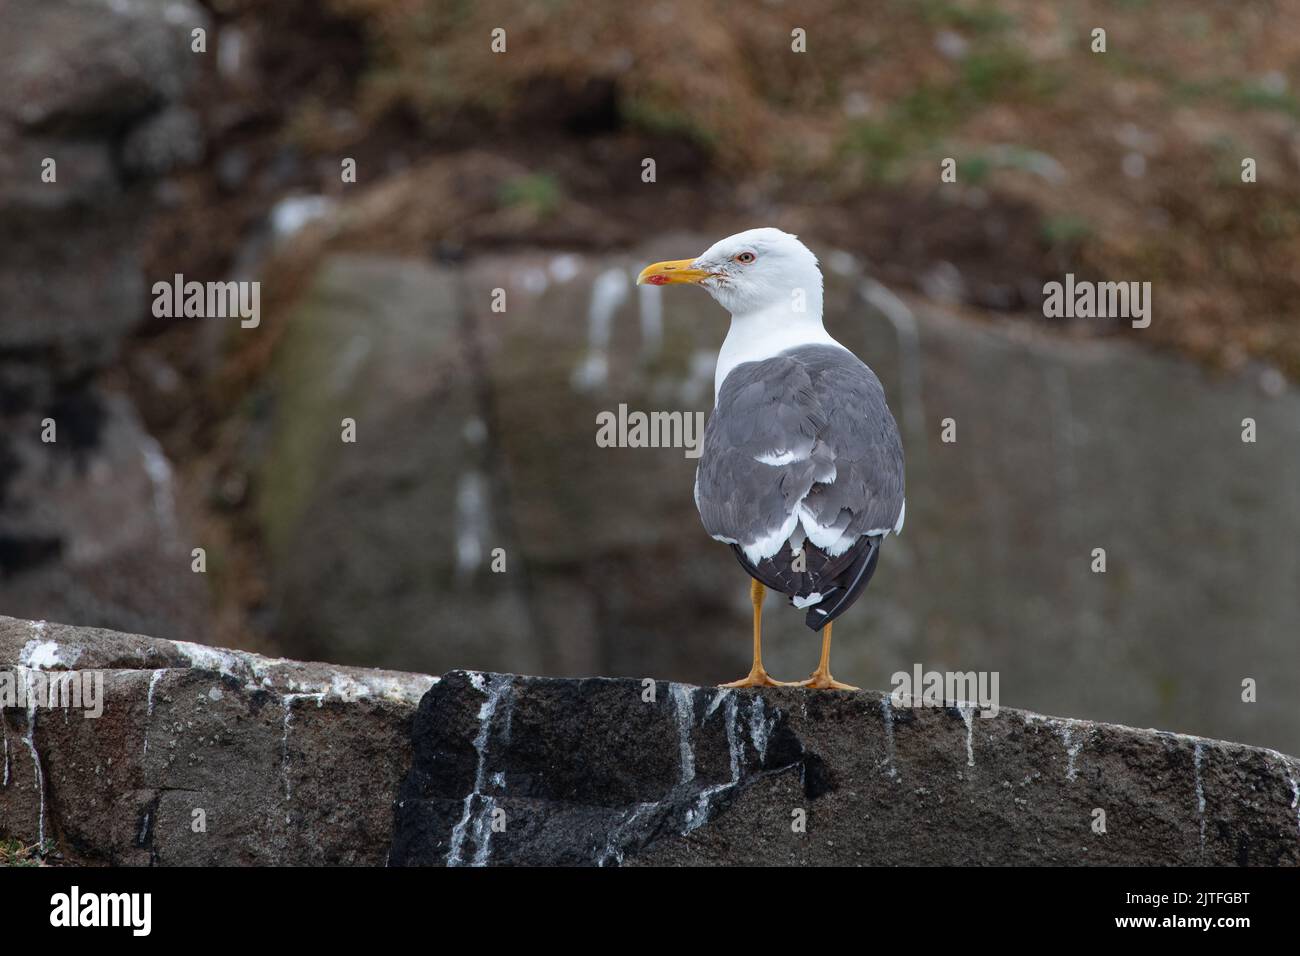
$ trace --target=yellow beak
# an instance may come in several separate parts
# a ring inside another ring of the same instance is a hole
[[[706,271],[693,268],[694,259],[686,259],[659,262],[646,267],[637,277],[637,285],[650,284],[660,286],[668,284],[697,283],[711,275]]]

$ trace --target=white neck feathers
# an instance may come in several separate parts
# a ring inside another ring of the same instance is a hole
[[[829,345],[844,348],[830,336],[824,327],[819,309],[796,313],[788,304],[783,303],[743,315],[733,314],[728,333],[719,353],[715,376],[715,403],[725,378],[740,364],[771,358],[789,349],[806,345]]]

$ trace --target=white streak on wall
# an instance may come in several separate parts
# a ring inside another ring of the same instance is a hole
[[[707,721],[719,707],[722,702],[728,698],[732,691],[730,688],[720,688],[711,702],[705,713],[703,720]]]
[[[679,734],[679,746],[681,762],[680,783],[685,784],[691,782],[695,776],[695,765],[694,754],[691,743],[691,733],[694,722],[694,708],[690,689],[680,684],[670,684],[670,693],[673,699]]]
[[[726,689],[725,715],[731,774],[728,782],[713,785],[705,788],[699,793],[696,807],[687,810],[687,822],[683,834],[691,832],[706,822],[709,818],[710,805],[714,795],[736,787],[740,782],[743,747],[737,729],[737,718],[738,708],[734,693]]]
[[[588,315],[588,352],[581,365],[574,372],[571,380],[574,388],[580,391],[588,391],[604,386],[608,376],[608,355],[614,316],[627,297],[630,281],[625,271],[619,268],[610,268],[600,273],[594,280]]]
[[[492,720],[504,695],[510,689],[511,677],[499,674],[485,690],[482,675],[472,674],[470,678],[475,688],[486,693],[486,699],[480,707],[478,714],[480,725],[474,741],[474,747],[478,758],[473,789],[465,798],[462,817],[452,829],[446,866],[462,866],[464,842],[470,828],[474,798],[481,795],[486,783],[486,765]],[[491,798],[483,798],[483,808],[478,822],[475,827],[476,837],[476,852],[472,864],[481,866],[487,862],[488,840],[483,831],[483,820],[489,820],[494,802]]]
[[[1206,804],[1201,771],[1203,755],[1203,745],[1198,741],[1194,747],[1195,791],[1196,792],[1199,823],[1200,849],[1202,858],[1204,857],[1206,841],[1206,825],[1205,814]]]
[[[886,694],[881,698],[880,705],[884,727],[886,756],[885,760],[886,772],[891,779],[896,779],[898,775],[894,765],[895,753],[894,725],[891,695]]]
[[[762,696],[757,694],[752,697],[750,712],[750,719],[749,723],[751,740],[760,762],[765,762],[772,721],[766,714],[766,706]]]
[[[578,256],[571,254],[561,254],[551,259],[548,266],[549,272],[552,279],[559,283],[568,283],[580,273],[581,260]]]
[[[1067,756],[1067,762],[1066,779],[1073,782],[1077,777],[1076,758],[1082,746],[1082,741],[1074,741],[1072,727],[1068,724],[1061,728],[1061,734]]]
[[[489,526],[489,504],[486,479],[476,469],[463,472],[458,481],[456,495],[455,523],[456,559],[455,568],[457,579],[463,581],[473,575],[483,562]]]
[[[298,232],[312,222],[330,214],[335,207],[334,201],[328,197],[317,195],[287,196],[273,206],[269,217],[272,231],[277,239],[284,239]]]
[[[156,687],[164,672],[161,668],[153,671],[149,682],[147,694],[147,718],[152,718],[155,707],[155,695]],[[143,755],[147,755],[149,746],[148,725],[144,731]]]
[[[152,436],[142,435],[140,443],[140,448],[145,470],[152,488],[154,512],[164,536],[170,539],[174,538],[177,522],[176,518],[172,468],[161,446]]]
[[[640,817],[645,811],[655,808],[659,804],[652,802],[642,802],[635,806],[612,831],[609,839],[597,862],[597,866],[604,866],[612,857],[621,866],[624,860],[624,853],[621,842],[626,832]]]
[[[967,703],[962,703],[958,708],[966,727],[966,739],[967,765],[971,767],[975,767],[975,762],[973,752],[973,723],[974,705]]]
[[[27,745],[33,761],[35,785],[40,794],[40,803],[38,829],[38,845],[43,853],[44,847],[45,788],[43,771],[40,759],[34,739],[37,704],[37,696],[32,681],[32,672],[25,667],[19,666],[18,670],[22,676],[26,687],[27,697],[26,715],[27,719],[27,732],[23,740]]]

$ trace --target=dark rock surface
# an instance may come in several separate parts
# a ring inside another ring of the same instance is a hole
[[[951,864],[1300,865],[1299,763],[1275,752],[1162,732],[1047,717],[1006,709],[988,720],[966,707],[897,709],[876,693],[810,693],[797,689],[733,691],[658,682],[651,701],[642,681],[546,679],[458,673],[448,675],[425,696],[415,723],[415,763],[399,799],[392,864],[861,865]],[[1105,833],[1093,832],[1096,809],[1105,811]]]
[[[91,629],[0,618],[0,681],[36,681],[42,672],[104,675],[104,710],[98,720],[38,707],[0,711],[4,758],[0,833],[34,845],[42,836],[67,860],[109,864],[597,865],[876,864],[1052,864],[1300,865],[1300,761],[1273,751],[1163,732],[1046,717],[1005,708],[988,720],[965,706],[901,710],[876,693],[812,693],[794,689],[730,691],[648,680],[540,678],[458,671],[441,678],[269,659],[258,655]],[[1098,810],[1105,813],[1105,833],[1093,829]]]

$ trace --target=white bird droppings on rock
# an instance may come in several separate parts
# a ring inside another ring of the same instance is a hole
[[[164,669],[155,669],[152,674],[148,685],[146,703],[146,718],[152,718],[154,712],[156,687],[164,672]],[[148,725],[142,734],[144,738],[142,750],[143,755],[147,755],[149,746]]]
[[[1203,745],[1198,741],[1194,747],[1194,760],[1195,786],[1199,823],[1200,850],[1203,858],[1205,852],[1206,836],[1206,826],[1205,815],[1206,803],[1201,772],[1203,755]]]
[[[588,391],[602,387],[606,384],[608,373],[608,351],[615,314],[627,298],[630,282],[625,270],[617,268],[610,268],[600,273],[594,281],[588,315],[588,354],[572,376],[573,387],[579,391]]]
[[[29,640],[20,653],[18,664],[38,670],[49,670],[61,664],[72,663],[61,660],[59,645],[52,641],[45,641],[38,639]],[[42,630],[44,622],[40,622]]]
[[[774,718],[769,718],[766,713],[766,705],[761,695],[755,694],[751,702],[750,713],[750,732],[751,740],[760,762],[765,762],[770,733]]]
[[[1300,783],[1298,783],[1293,775],[1288,771],[1287,778],[1291,788],[1293,796],[1291,803],[1291,808],[1296,811],[1297,832],[1300,833]],[[6,742],[6,776],[7,774],[7,740]]]
[[[891,779],[896,779],[898,775],[894,764],[895,754],[894,723],[891,695],[886,694],[881,698],[880,705],[883,720],[886,755],[885,759],[886,773]]]
[[[695,763],[691,740],[691,734],[694,721],[694,707],[690,689],[683,685],[674,683],[670,685],[670,693],[673,700],[679,734],[679,744],[681,765],[680,782],[684,784],[691,782],[695,776]]]
[[[40,802],[38,825],[38,845],[44,848],[45,794],[45,785],[43,769],[34,738],[37,704],[37,696],[32,681],[32,674],[29,669],[19,666],[19,670],[26,686],[27,700],[26,714],[27,718],[27,731],[23,740],[27,745],[33,761],[35,786],[39,790]]]
[[[1074,741],[1071,726],[1067,725],[1060,729],[1067,756],[1067,764],[1066,779],[1073,782],[1077,777],[1076,758],[1082,746],[1082,741]]]
[[[488,695],[478,711],[479,727],[473,745],[478,757],[473,789],[465,798],[462,817],[452,829],[446,866],[460,866],[463,862],[463,847],[473,814],[474,797],[479,797],[482,806],[474,827],[476,850],[471,864],[475,866],[486,865],[490,851],[491,817],[496,800],[483,794],[487,780],[486,767],[492,720],[511,685],[510,675],[495,675],[490,687],[484,687],[482,674],[471,674],[470,679],[475,688]]]
[[[706,787],[699,793],[696,806],[687,810],[687,822],[683,834],[693,831],[709,820],[711,804],[714,795],[735,788],[740,782],[743,747],[737,731],[737,719],[738,707],[734,694],[725,689],[715,700],[715,706],[717,701],[725,696],[725,713],[731,777],[727,782]]]
[[[973,750],[973,725],[974,705],[967,703],[962,703],[958,708],[966,728],[966,741],[967,765],[971,767],[975,766]]]

